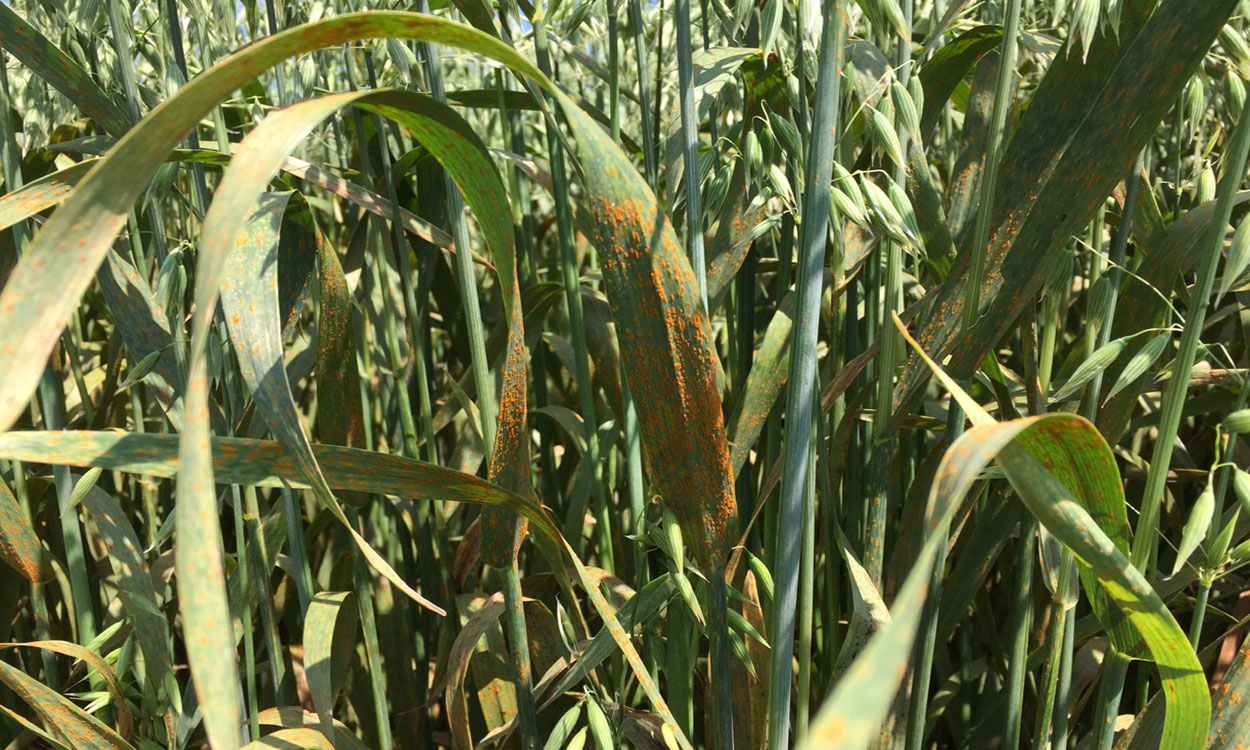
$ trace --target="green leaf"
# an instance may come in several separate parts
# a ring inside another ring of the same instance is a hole
[[[1215,506],[1215,495],[1212,483],[1208,482],[1191,509],[1189,516],[1182,530],[1182,535],[1175,562],[1171,574],[1175,576],[1182,569],[1189,558],[1206,537],[1210,528]]]
[[[1132,357],[1120,372],[1104,403],[1133,383],[1151,367],[1158,359],[1166,348],[1172,337],[1171,332],[1165,332],[1153,338]]]
[[[1080,364],[1067,381],[1052,397],[1052,402],[1060,402],[1074,395],[1087,383],[1110,366],[1128,346],[1128,338],[1120,338],[1111,341],[1095,350]]]

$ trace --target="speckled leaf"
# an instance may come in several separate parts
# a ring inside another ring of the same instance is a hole
[[[590,219],[589,238],[600,252],[605,287],[617,327],[623,365],[637,409],[654,485],[690,534],[691,545],[699,560],[713,568],[723,564],[729,548],[735,541],[737,510],[716,374],[716,358],[710,322],[700,303],[693,270],[657,200],[629,160],[602,129],[564,97],[560,101],[576,140],[578,155],[584,167],[583,184],[587,193],[583,207]]]
[[[134,200],[141,195],[155,171],[188,130],[224,98],[273,65],[294,55],[363,38],[385,36],[450,44],[497,60],[530,78],[549,85],[534,65],[502,42],[469,27],[439,18],[405,12],[369,12],[341,15],[270,36],[227,57],[183,86],[125,134],[44,226],[27,249],[0,296],[0,330],[17,332],[0,346],[0,430],[11,427],[37,383],[52,348],[112,242],[124,225]],[[212,274],[198,274],[197,281],[211,280]],[[215,282],[204,289],[216,292]]]
[[[931,489],[926,516],[926,541],[920,563],[909,576],[892,610],[895,620],[881,635],[897,628],[897,623],[914,616],[899,605],[919,571],[927,582],[936,544],[946,544],[945,531],[968,490],[984,467],[996,459],[1028,510],[1089,569],[1090,576],[1119,607],[1143,637],[1157,665],[1168,707],[1162,747],[1170,749],[1199,749],[1206,736],[1211,713],[1204,672],[1185,635],[1155,589],[1129,561],[1121,540],[1108,535],[1101,524],[1107,525],[1116,538],[1128,535],[1116,510],[1123,508],[1123,492],[1112,450],[1090,422],[1076,415],[1059,413],[998,423],[947,375],[907,336],[919,356],[957,400],[974,425],[946,452]],[[878,659],[892,658],[894,662],[874,665],[888,674],[905,660],[916,625],[912,621],[903,655],[876,654]],[[857,693],[844,698],[853,703],[864,697]],[[833,699],[843,691],[840,683]]]
[[[46,731],[76,750],[133,750],[132,746],[118,734],[59,694],[7,663],[0,661],[0,681],[18,697],[31,707],[43,723]]]
[[[676,590],[668,575],[664,574],[651,581],[638,592],[634,594],[615,612],[622,627],[631,632],[634,627],[647,624],[657,615]],[[575,686],[612,653],[612,641],[610,633],[605,627],[595,635],[552,689],[544,707]]]
[[[862,750],[870,746],[889,710],[906,670],[922,608],[935,552],[936,535],[931,537],[893,602],[893,617],[889,624],[875,635],[837,683],[813,719],[806,740],[798,746],[802,750]]]
[[[737,512],[716,376],[717,359],[712,348],[710,325],[698,299],[692,270],[653,194],[622,152],[596,124],[567,97],[558,97],[578,147],[587,195],[577,210],[578,225],[601,252],[606,290],[616,325],[623,363],[636,401],[644,443],[655,485],[692,536],[697,557],[714,565],[721,563],[733,538],[732,524]],[[656,461],[659,456],[682,456],[678,461]]]
[[[728,433],[731,437],[731,465],[735,476],[740,472],[763,430],[789,373],[789,355],[790,333],[793,323],[794,292],[789,292],[782,300],[763,334],[737,404],[730,420]]]
[[[60,203],[100,160],[90,158],[26,184],[18,190],[0,197],[0,230],[21,220],[35,215]],[[295,157],[287,157],[281,165],[282,171],[335,194],[373,214],[389,219],[394,215],[390,203],[375,193],[334,173],[328,172]],[[400,225],[406,231],[443,249],[453,248],[451,236],[401,206],[400,213]],[[183,161],[224,166],[229,163],[230,157],[216,151],[204,149],[194,150],[176,149],[167,154],[166,161]],[[474,263],[487,263],[482,257],[474,253]],[[106,151],[92,148],[90,153]]]
[[[987,577],[993,573],[993,567],[1020,522],[1026,518],[1027,511],[1018,504],[1008,504],[990,508],[967,533],[966,541],[961,541],[958,546],[959,556],[950,567],[950,572],[942,587],[937,630],[938,642],[946,642],[955,629],[964,621],[977,594],[982,589]]]
[[[619,422],[623,423],[622,391],[619,344],[610,308],[605,299],[583,285],[582,298],[588,353],[591,359],[594,386],[602,389]]]
[[[0,4],[0,44],[41,78],[79,107],[109,133],[119,136],[129,128],[128,119],[114,101],[100,88],[95,79],[21,17],[7,4]]]
[[[1150,260],[1138,269],[1140,280],[1132,280],[1122,286],[1112,336],[1130,335],[1145,329],[1167,324],[1163,316],[1172,314],[1169,307],[1156,291],[1172,288],[1179,274],[1187,273],[1192,266],[1194,255],[1214,216],[1215,200],[1193,207],[1165,230],[1138,238]],[[1123,386],[1114,396],[1108,396],[1098,414],[1097,423],[1104,435],[1113,440],[1119,438],[1134,410],[1144,371]],[[1151,341],[1144,337],[1135,337],[1127,351],[1108,371],[1108,379],[1120,386],[1120,377],[1135,357]],[[1250,190],[1237,193],[1234,207],[1250,200]]]
[[[228,254],[236,217],[249,211],[288,153],[320,122],[349,103],[364,106],[402,122],[444,162],[455,161],[460,143],[448,133],[457,132],[444,122],[460,120],[452,111],[418,95],[399,92],[349,93],[306,101],[272,113],[235,149],[235,159],[226,171],[207,216],[201,246],[201,266],[197,281],[210,299],[218,278],[205,272],[205,258],[219,259]],[[222,287],[223,302],[243,374],[276,438],[292,453],[303,476],[326,507],[347,528],[368,562],[392,583],[425,607],[442,612],[405,582],[381,556],[359,535],[342,511],[321,474],[299,419],[289,384],[281,368],[282,352],[276,317],[276,299],[271,313],[253,311],[259,303],[256,284],[267,285],[262,273],[273,265],[253,256],[254,269],[243,263],[231,263],[235,275]],[[278,228],[278,219],[252,219],[271,229],[270,233],[244,231],[233,243],[238,250],[255,254],[273,246]],[[253,216],[275,213],[263,203]],[[467,197],[476,195],[476,183],[463,187]],[[484,230],[489,239],[497,239],[500,233]],[[506,216],[494,203],[489,211]],[[488,184],[493,171],[478,178]]]
[[[504,63],[548,89],[560,102],[582,147],[582,165],[588,165],[586,186],[595,212],[605,220],[618,213],[627,220],[616,231],[634,241],[620,246],[637,256],[630,267],[642,273],[644,295],[639,299],[629,288],[617,292],[626,299],[634,297],[624,324],[651,315],[650,328],[675,334],[673,342],[638,331],[667,357],[671,349],[678,353],[665,363],[643,362],[650,350],[624,348],[647,375],[636,394],[646,416],[643,433],[663,445],[665,422],[684,410],[709,424],[674,425],[679,442],[697,444],[682,466],[659,471],[659,484],[680,506],[706,502],[718,509],[706,526],[729,545],[728,520],[734,510],[715,379],[706,377],[716,359],[712,349],[710,325],[696,303],[693,275],[663,216],[646,220],[643,214],[657,211],[654,199],[637,201],[648,194],[627,159],[597,125],[523,57],[501,42],[465,26],[429,16],[398,12],[372,12],[342,15],[275,34],[228,57],[187,84],[128,133],[53,216],[27,250],[0,297],[0,328],[20,333],[0,347],[0,427],[11,427],[39,378],[45,360],[109,244],[123,226],[128,210],[163,158],[198,120],[230,93],[278,61],[309,50],[375,36],[435,41],[473,51]],[[198,520],[200,532],[219,538],[218,522],[208,509],[210,441],[201,411],[208,398],[202,356],[222,258],[202,258],[193,337],[180,491],[197,502],[180,501],[176,507],[186,529]],[[657,711],[676,728],[676,723],[639,656],[623,632],[612,633]],[[220,588],[220,554],[209,552],[201,580]],[[78,247],[75,263],[52,263],[61,244]],[[602,612],[602,598],[591,589],[590,600]],[[661,247],[661,257],[653,258],[645,242]],[[655,306],[660,294],[676,302]],[[686,748],[689,741],[677,730],[677,740]],[[599,242],[600,247],[616,249],[615,243]],[[617,625],[610,613],[604,618],[610,626]],[[698,460],[707,452],[713,460]]]
[[[744,162],[739,161],[734,168],[728,190],[728,197],[725,201],[716,224],[712,227],[704,243],[707,250],[707,282],[710,309],[714,311],[719,308],[747,254],[767,213],[765,202],[746,190],[746,171]]]
[[[942,111],[955,89],[983,56],[1001,45],[1002,28],[998,26],[980,26],[970,29],[941,47],[922,67],[919,74],[923,84],[924,100],[920,131],[923,136],[927,136],[937,124]]]
[[[166,619],[160,612],[150,570],[143,556],[140,541],[117,501],[97,486],[91,489],[81,501],[81,505],[90,515],[108,551],[119,593],[119,597],[144,656],[145,670],[150,686],[169,686],[173,672],[169,647],[169,628]]]
[[[965,109],[964,123],[960,135],[958,152],[946,190],[947,214],[950,231],[958,238],[971,228],[978,203],[980,177],[984,168],[987,135],[992,117],[992,111],[1000,53],[991,50],[981,58],[973,73]]]
[[[890,623],[890,613],[868,573],[855,557],[845,539],[840,539],[839,544],[848,569],[852,599],[852,615],[831,674],[834,681],[842,675],[865,646],[873,634]]]
[[[242,750],[335,750],[335,745],[317,730],[306,728],[283,728],[252,742],[244,746]]]
[[[400,456],[329,445],[313,445],[313,451],[330,487],[383,495],[422,498],[446,502],[469,502],[500,505],[521,513],[541,532],[554,541],[559,539],[558,527],[545,508],[533,505],[513,493],[472,475]],[[149,433],[110,431],[53,431],[0,433],[0,457],[34,462],[100,468],[165,478],[176,477],[178,466],[178,436]],[[236,438],[212,438],[213,472],[222,483],[281,488],[309,489],[292,459],[278,442]]]
[[[319,718],[313,713],[307,712],[299,707],[278,707],[261,710],[258,715],[259,724],[263,726],[274,726],[290,728],[312,727],[320,739],[321,734],[314,729],[319,726]],[[367,750],[367,746],[344,725],[336,720],[334,724],[336,733],[334,745],[337,750]]]
[[[705,120],[721,91],[750,60],[760,61],[764,50],[747,47],[716,47],[694,51],[692,57],[692,91],[697,119],[700,123]],[[669,205],[676,203],[684,172],[684,163],[681,157],[680,127],[678,108],[674,107],[666,112],[663,125],[663,132],[668,134],[662,147],[666,168],[662,179],[665,183],[664,190]]]
[[[333,709],[337,693],[342,687],[342,677],[346,670],[344,658],[354,649],[357,617],[354,606],[355,598],[353,592],[320,592],[313,597],[305,614],[302,642],[304,651],[304,663],[309,692],[318,715],[322,734],[327,739],[334,740]],[[339,618],[346,606],[348,616],[342,622]],[[336,654],[340,663],[336,665]]]
[[[482,604],[472,615],[460,630],[449,652],[449,659],[444,697],[449,713],[448,720],[451,730],[453,747],[468,750],[474,747],[470,728],[466,681],[470,662],[479,639],[492,627],[498,627],[497,622],[505,610],[502,593],[496,593]]]
[[[335,489],[454,502],[472,502],[505,507],[526,517],[530,524],[562,549],[607,630],[625,656],[657,713],[672,727],[678,726],[643,660],[583,564],[561,535],[551,511],[492,483],[472,475],[398,456],[335,446],[315,445],[312,449],[329,485]],[[108,469],[168,478],[177,475],[179,461],[177,436],[129,433],[118,431],[0,432],[0,457],[43,463],[102,467]],[[307,488],[291,458],[277,442],[231,438],[212,438],[213,472],[222,482],[280,488]],[[684,734],[674,731],[681,748],[692,748]]]
[[[1176,99],[1236,5],[1236,0],[1216,0],[1196,5],[1186,0],[1164,0],[1146,21],[1152,3],[1140,2],[1125,6],[1119,43],[1102,36],[1092,46],[1087,65],[1075,56],[1059,56],[1046,73],[1004,155],[995,204],[992,238],[987,254],[986,286],[980,293],[988,308],[973,328],[960,333],[968,254],[960,254],[947,280],[932,297],[926,322],[917,337],[923,346],[939,354],[954,351],[951,370],[959,376],[971,370],[1039,292],[1051,260],[1070,236],[1085,226],[1108,194],[1130,169],[1138,153]],[[896,408],[916,397],[927,374],[922,363],[913,356],[896,392]],[[1162,58],[1170,62],[1165,66],[1154,64]]]
[[[319,405],[316,429],[320,442],[350,447],[364,447],[364,426],[360,394],[360,381],[356,355],[355,326],[353,320],[354,300],[337,253],[321,231],[316,226],[311,215],[301,212],[300,222],[308,222],[304,229],[313,235],[317,250],[318,266],[319,315],[317,323],[317,345],[315,370]],[[344,496],[344,500],[351,502],[360,496]]]
[[[121,686],[111,666],[99,655],[87,648],[75,643],[58,640],[37,640],[20,643],[0,643],[0,648],[29,648],[49,650],[85,662],[101,676],[112,699],[112,704],[118,712],[117,718],[118,732],[123,738],[129,738],[135,718],[123,698]]]
[[[227,227],[224,223],[249,209],[289,152],[319,123],[342,108],[352,104],[371,109],[402,124],[441,162],[459,186],[478,219],[503,286],[510,291],[505,296],[505,313],[511,322],[505,359],[497,441],[490,470],[491,479],[525,495],[528,475],[528,442],[525,429],[526,405],[525,368],[529,357],[524,341],[519,285],[516,280],[512,228],[506,193],[483,144],[455,111],[422,95],[397,91],[340,94],[306,101],[272,113],[238,146],[205,221],[206,228],[201,254],[224,251]],[[274,433],[300,463],[304,475],[336,516],[335,501],[322,481],[306,437],[300,427],[289,383],[273,374],[281,361],[281,344],[272,314],[262,311],[248,314],[270,295],[264,273],[272,274],[273,264],[257,253],[257,237],[267,246],[273,246],[282,210],[267,208],[263,195],[261,206],[252,217],[270,232],[243,232],[252,238],[253,248],[245,249],[236,242],[236,260],[242,250],[253,254],[246,262],[232,262],[232,277],[222,289],[223,304],[245,377]],[[494,566],[508,564],[524,533],[514,514],[500,511],[483,513],[483,559]],[[414,592],[375,554],[369,562],[412,597]],[[367,545],[352,532],[363,552]],[[276,211],[278,218],[256,218]]]
[[[1250,734],[1250,701],[1246,700],[1250,687],[1250,640],[1245,640],[1242,644],[1214,694],[1215,700],[1208,740],[1207,750],[1233,750],[1244,747],[1244,741]]]
[[[201,301],[197,307],[192,342],[192,355],[185,402],[187,415],[172,464],[177,480],[177,499],[175,505],[175,563],[179,605],[187,658],[207,737],[215,750],[237,750],[242,714],[239,702],[239,677],[236,644],[225,579],[221,529],[215,490],[208,409],[209,390],[205,350],[208,328],[216,303]]]
[[[182,394],[185,388],[183,376],[177,362],[177,353],[169,346],[173,341],[166,317],[147,283],[141,278],[133,265],[119,254],[110,250],[96,275],[107,306],[126,345],[127,357],[131,368],[135,368],[148,357],[154,355],[158,357],[153,368],[143,380],[175,429],[181,429],[184,420]]]
[[[944,278],[955,255],[954,239],[942,203],[942,196],[930,170],[927,157],[918,141],[913,139],[908,142],[909,167],[907,174],[907,194],[917,225],[914,229],[920,240],[924,258],[937,273],[939,278]]]
[[[997,424],[982,411],[983,421],[968,410],[977,426],[965,433],[945,455],[930,495],[927,528],[929,537],[917,563],[894,602],[892,622],[878,634],[840,682],[815,721],[806,748],[867,748],[904,675],[937,545],[946,543],[945,529],[982,468],[997,458],[1028,509],[1084,562],[1092,567],[1099,583],[1126,612],[1146,638],[1158,665],[1169,707],[1162,748],[1198,749],[1206,735],[1211,710],[1203,671],[1179,626],[1151,586],[1047,467],[1064,463],[1089,475],[1110,473],[1106,481],[1119,483],[1110,450],[1089,421],[1064,413]],[[1048,432],[1052,430],[1065,438],[1058,441]],[[1069,441],[1077,433],[1083,441]]]
[[[38,582],[51,580],[53,576],[50,560],[39,539],[15,498],[4,482],[0,479],[0,558],[30,582]]]
[[[0,197],[0,229],[5,229],[22,220],[35,215],[58,203],[73,190],[76,186],[96,164],[99,160],[87,160],[46,175]]]

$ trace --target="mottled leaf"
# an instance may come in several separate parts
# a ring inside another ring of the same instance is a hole
[[[53,576],[50,560],[39,539],[15,498],[3,481],[0,481],[0,558],[30,582],[50,581]]]

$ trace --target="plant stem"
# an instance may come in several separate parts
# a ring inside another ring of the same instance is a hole
[[[1161,401],[1161,413],[1142,498],[1142,502],[1131,553],[1131,563],[1148,576],[1157,541],[1159,517],[1174,445],[1189,384],[1189,374],[1193,366],[1205,319],[1223,243],[1237,193],[1244,175],[1247,157],[1250,152],[1250,99],[1248,99],[1225,153],[1225,172],[1219,186],[1214,214],[1202,245],[1196,284],[1190,296],[1187,318],[1172,372]]]
[[[791,350],[786,409],[786,435],[781,496],[775,543],[776,555],[774,564],[776,593],[770,630],[771,644],[771,686],[769,698],[769,747],[774,750],[787,746],[790,720],[790,692],[799,570],[800,540],[793,530],[802,529],[813,413],[813,390],[816,373],[816,345],[827,230],[829,222],[828,187],[833,176],[834,134],[838,132],[844,28],[841,0],[827,0],[822,7],[822,27],[816,91],[805,183],[809,194],[803,205],[796,290],[795,322],[791,334]]]
[[[676,11],[677,59],[681,124],[680,131],[684,163],[684,181],[687,218],[686,225],[687,249],[695,275],[703,308],[707,312],[708,304],[706,269],[703,240],[698,149],[698,124],[695,111],[692,56],[691,23],[689,0],[676,0]]]

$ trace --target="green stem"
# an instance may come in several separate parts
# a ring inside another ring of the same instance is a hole
[[[653,191],[658,191],[658,174],[656,142],[651,121],[649,82],[647,74],[645,32],[640,0],[630,0],[630,14],[633,31],[638,80],[644,164],[647,181]]]
[[[448,213],[455,250],[454,256],[456,281],[467,324],[476,397],[481,419],[480,427],[485,449],[485,462],[489,465],[495,441],[496,415],[494,384],[485,348],[485,336],[462,196],[450,175],[444,171]],[[433,98],[440,103],[446,103],[440,53],[436,45],[421,43],[426,63],[426,69]],[[428,0],[419,0],[418,6],[421,11],[428,13]]]
[[[1110,750],[1113,744],[1115,732],[1115,722],[1122,699],[1127,670],[1131,659],[1111,645],[1104,659],[1102,672],[1099,683],[1095,716],[1099,718],[1093,730],[1097,739],[1096,750]]]
[[[793,530],[801,528],[804,513],[813,409],[819,310],[828,224],[828,187],[833,175],[834,135],[838,130],[844,32],[842,0],[824,2],[816,91],[805,183],[809,194],[804,202],[800,229],[795,321],[791,334],[791,350],[786,409],[786,448],[784,452],[782,486],[775,542],[775,597],[771,628],[771,677],[769,701],[769,746],[773,750],[788,746],[795,620],[800,559],[800,542]]]
[[[365,662],[368,670],[374,706],[375,720],[377,725],[380,750],[391,750],[393,743],[389,705],[386,689],[385,676],[382,670],[381,654],[368,565],[359,549],[353,549],[353,576],[363,638],[365,646]],[[356,522],[361,534],[365,532],[362,512],[357,512]]]
[[[248,729],[250,738],[253,742],[260,737],[259,710],[259,701],[257,693],[256,665],[253,622],[250,601],[250,567],[248,563],[248,546],[246,541],[243,503],[239,486],[234,484],[231,488],[236,553],[242,602],[237,606],[241,616],[241,625],[244,647],[245,684],[248,715]]]
[[[569,181],[566,171],[562,146],[550,121],[546,126],[548,151],[554,190],[561,272],[564,284],[564,293],[574,351],[575,375],[587,446],[584,459],[592,466],[592,491],[595,502],[601,566],[612,570],[612,532],[607,520],[607,500],[603,481],[593,383],[591,378],[579,273],[574,242],[574,229],[569,198]],[[564,534],[579,556],[583,548],[583,528],[587,497],[571,497],[564,524]],[[536,14],[533,20],[537,62],[544,75],[552,76],[552,66],[544,16]]]
[[[522,746],[528,750],[537,750],[539,744],[532,671],[519,570],[515,561],[502,571],[507,633],[517,675],[518,715],[521,733]]]
[[[1159,515],[1176,437],[1197,348],[1203,328],[1225,235],[1250,151],[1250,99],[1248,99],[1225,153],[1225,171],[1218,190],[1215,211],[1202,245],[1197,281],[1190,296],[1188,314],[1172,371],[1175,375],[1169,380],[1161,401],[1161,413],[1142,498],[1141,510],[1134,536],[1131,557],[1132,564],[1146,574],[1157,543]]]
[[[687,219],[686,228],[687,249],[695,275],[703,308],[707,311],[708,303],[706,269],[703,240],[700,176],[698,165],[698,124],[695,111],[692,56],[691,23],[689,0],[676,0],[676,13],[675,24],[677,39],[676,45],[680,112],[680,136],[683,150],[685,195]]]
[[[988,242],[1002,149],[1006,140],[1007,117],[1011,108],[1011,91],[1016,64],[1021,0],[1008,0],[1003,35],[1001,60],[997,74],[990,129],[987,134],[986,153],[980,185],[969,267],[969,276],[965,290],[963,318],[965,332],[971,329],[979,316],[981,291],[984,281]]]
[[[1031,516],[1021,523],[1021,536],[1019,552],[1016,562],[1016,578],[1012,605],[1011,642],[1003,748],[1008,750],[1018,747],[1021,727],[1024,686],[1028,670],[1028,638],[1033,617],[1032,594],[1034,558],[1036,546],[1036,522]]]
[[[729,639],[726,586],[726,570],[720,569],[712,572],[709,585],[708,629],[710,637],[710,652],[714,709],[713,720],[715,747],[724,750],[734,750],[732,685],[728,638]]]

